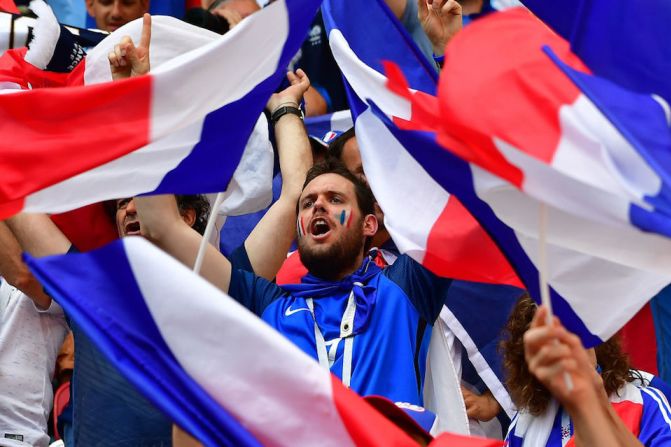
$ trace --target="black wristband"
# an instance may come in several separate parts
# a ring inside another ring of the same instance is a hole
[[[291,106],[282,106],[275,110],[272,114],[270,120],[273,125],[275,125],[279,119],[283,116],[287,114],[292,114],[298,116],[302,121],[303,115],[301,109]]]

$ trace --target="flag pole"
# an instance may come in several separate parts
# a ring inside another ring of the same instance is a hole
[[[548,212],[546,202],[540,202],[539,215],[539,264],[538,268],[539,274],[539,281],[541,300],[541,304],[545,306],[548,310],[546,318],[546,325],[552,325],[554,314],[550,297],[550,293],[548,279],[546,233],[548,217]],[[573,385],[572,380],[568,372],[564,371],[564,382],[569,392],[573,389]],[[558,343],[557,339],[554,343]]]
[[[219,209],[224,198],[224,192],[217,193],[217,195],[211,210],[206,227],[205,231],[202,238],[197,255],[194,265],[193,270],[196,274],[199,274],[201,269],[206,249],[213,231],[217,217]]]

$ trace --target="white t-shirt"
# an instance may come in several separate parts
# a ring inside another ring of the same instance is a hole
[[[0,446],[48,446],[47,422],[53,402],[52,380],[55,368],[56,358],[67,331],[67,327],[62,308],[53,301],[50,308],[45,311],[38,310],[30,298],[0,278]]]

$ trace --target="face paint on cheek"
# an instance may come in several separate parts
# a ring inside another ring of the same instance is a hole
[[[350,209],[347,210],[343,210],[339,213],[336,213],[335,216],[336,221],[340,223],[340,225],[344,226],[347,228],[349,228],[351,221],[352,214]]]
[[[305,232],[303,222],[303,218],[300,216],[298,216],[297,219],[297,233],[299,237],[301,237],[305,236],[306,233]]]

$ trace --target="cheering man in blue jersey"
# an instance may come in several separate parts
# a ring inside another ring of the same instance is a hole
[[[369,239],[376,233],[378,224],[374,212],[374,199],[367,186],[337,161],[330,161],[313,167],[309,172],[297,205],[297,228],[299,252],[303,263],[309,272],[298,285],[280,287],[245,270],[238,269],[213,247],[208,247],[201,273],[206,278],[251,310],[309,354],[361,395],[377,394],[399,401],[421,404],[422,379],[419,366],[425,364],[425,358],[420,352],[422,325],[435,321],[441,308],[451,280],[434,276],[407,256],[401,256],[392,266],[382,270],[366,255]],[[187,265],[193,265],[201,237],[181,220],[173,196],[155,196],[135,198],[144,235]]]

